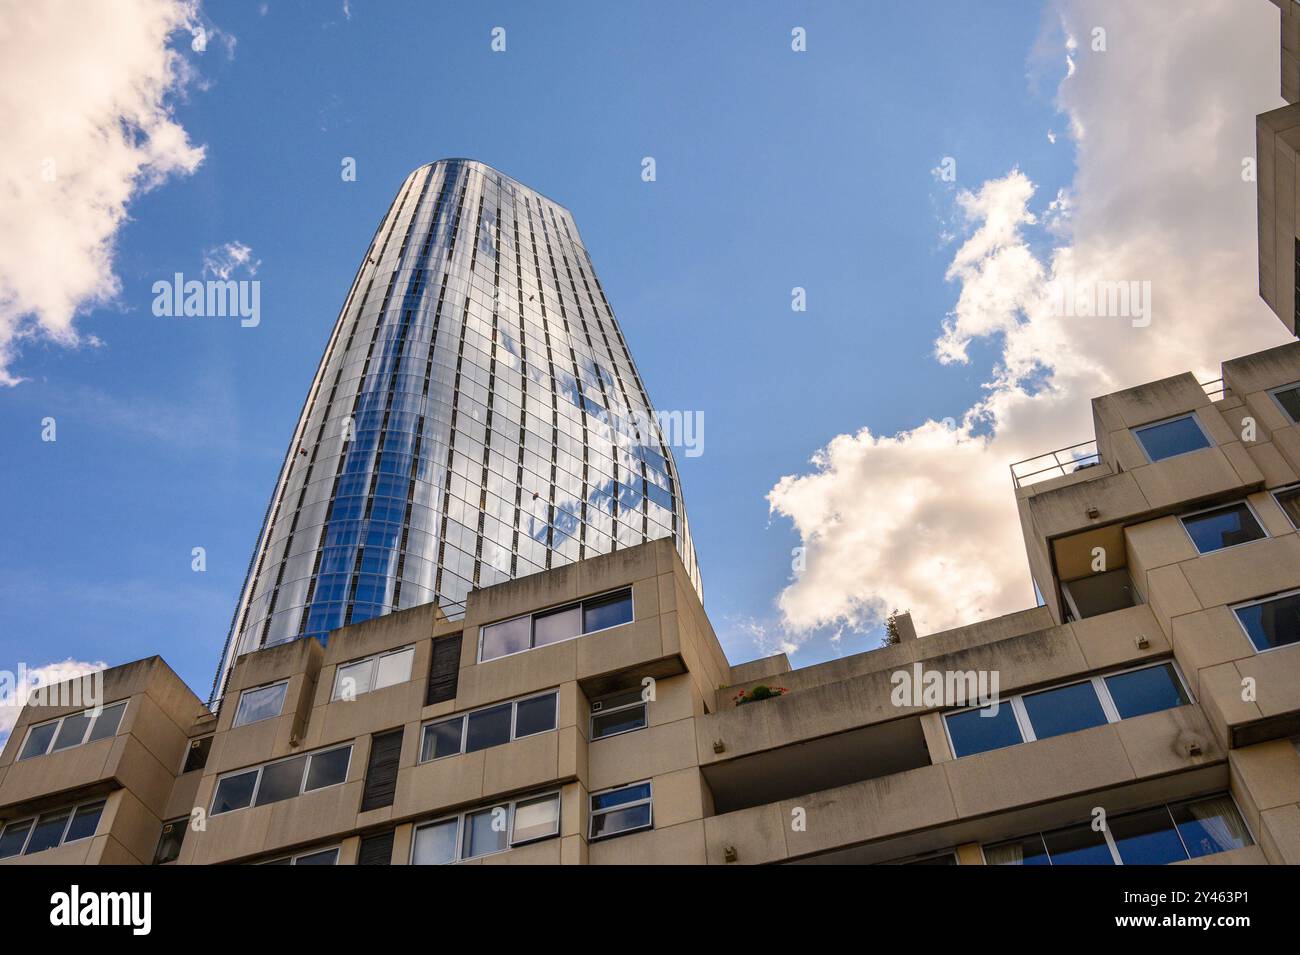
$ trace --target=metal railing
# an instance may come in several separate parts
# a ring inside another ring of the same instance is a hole
[[[1226,385],[1223,378],[1219,378],[1208,382],[1201,382],[1200,384],[1206,395],[1210,398],[1211,402],[1216,402],[1226,397],[1227,391]]]
[[[1063,476],[1079,470],[1100,465],[1101,460],[1096,441],[1092,440],[1016,462],[1010,465],[1014,487],[1019,488],[1054,477]]]

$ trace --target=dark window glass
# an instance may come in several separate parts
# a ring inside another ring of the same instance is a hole
[[[257,771],[250,771],[222,779],[218,784],[211,811],[213,815],[246,807],[251,804],[253,793],[257,778]]]
[[[394,801],[404,730],[399,729],[373,736],[368,761],[366,776],[360,810],[364,812],[392,805]]]
[[[60,842],[71,812],[64,810],[58,812],[45,814],[39,817],[26,848],[24,854],[31,854],[58,846]]]
[[[583,602],[583,632],[588,633],[631,622],[633,618],[632,596],[630,590],[624,592],[595,600]]]
[[[1095,690],[1091,682],[1084,682],[1028,695],[1023,698],[1024,705],[1037,739],[1044,739],[1104,724],[1107,720]]]
[[[298,856],[292,863],[297,866],[312,865],[322,865],[331,866],[336,864],[338,855],[338,849],[330,849]]]
[[[593,811],[597,811],[649,798],[651,792],[649,784],[640,784],[591,796],[591,807]]]
[[[183,769],[183,773],[204,769],[208,755],[211,748],[213,737],[208,736],[200,739],[191,741],[188,749],[185,763]]]
[[[301,756],[292,759],[268,765],[263,768],[261,781],[257,792],[255,805],[263,805],[295,797],[301,792],[303,773],[307,763],[308,756]]]
[[[1300,423],[1300,385],[1274,392],[1275,398],[1284,409],[1293,423]]]
[[[1051,864],[1041,835],[1035,835],[985,848],[985,857],[988,865],[1012,865],[1045,866]]]
[[[1135,434],[1153,463],[1173,456],[1208,447],[1210,443],[1192,416],[1186,416],[1181,418],[1133,429]]]
[[[96,830],[105,804],[101,802],[91,805],[79,807],[76,811],[69,825],[63,841],[68,842],[93,836]]]
[[[29,819],[21,822],[8,824],[0,837],[0,858],[6,858],[19,854],[22,849],[34,821]]]
[[[345,781],[350,760],[351,746],[312,755],[310,761],[305,788],[305,792],[341,783]]]
[[[531,627],[531,618],[524,617],[495,624],[482,628],[481,635],[481,657],[484,661],[525,650],[530,647]]]
[[[637,706],[609,713],[598,713],[593,716],[592,725],[592,737],[596,739],[629,731],[644,728],[646,724],[646,709],[644,703]]]
[[[1199,552],[1203,554],[1239,544],[1260,539],[1266,536],[1246,504],[1240,503],[1182,518],[1184,526]]]
[[[465,752],[473,752],[508,742],[510,738],[512,704],[505,704],[469,714]]]
[[[1190,801],[1170,806],[1170,810],[1190,856],[1195,858],[1239,848],[1253,844],[1250,834],[1230,796],[1225,795]]]
[[[935,856],[903,863],[904,865],[913,866],[948,866],[957,864],[956,857],[950,854]]]
[[[21,753],[18,758],[20,760],[42,755],[48,750],[50,743],[58,729],[59,724],[55,721],[32,729]]]
[[[651,819],[651,805],[647,803],[639,805],[592,815],[592,829],[590,838],[594,839],[649,827]]]
[[[1279,505],[1287,515],[1294,527],[1300,528],[1300,486],[1279,492],[1275,496]]]
[[[1300,642],[1300,594],[1292,594],[1249,606],[1237,608],[1236,613],[1256,649],[1261,651]]]
[[[126,701],[105,708],[96,719],[87,741],[91,742],[112,737],[116,735],[126,708]]]
[[[391,865],[394,843],[395,831],[390,829],[386,832],[368,835],[361,838],[357,861],[357,865]]]
[[[1094,831],[1088,823],[1044,834],[1043,839],[1049,853],[1052,865],[1113,865],[1114,861],[1102,833]]]
[[[178,858],[182,847],[187,827],[188,819],[178,819],[164,824],[154,858],[153,864],[158,865],[169,863]]]
[[[527,736],[556,729],[556,694],[548,694],[544,696],[527,699],[516,704],[515,731],[515,738]]]
[[[1023,742],[1010,702],[1003,702],[998,705],[995,715],[992,706],[977,710],[968,710],[947,715],[946,720],[955,755],[959,757],[994,750]]]
[[[507,848],[509,809],[508,804],[469,814],[465,821],[465,832],[462,858],[468,859]]]
[[[54,741],[52,751],[57,751],[81,744],[85,738],[86,731],[92,720],[90,712],[82,712],[65,718]]]
[[[426,694],[426,705],[452,700],[456,697],[462,642],[462,634],[457,635],[433,640],[428,687]]]
[[[1111,834],[1124,864],[1164,865],[1184,860],[1188,857],[1168,811],[1165,806],[1154,809],[1113,818],[1110,822]]]
[[[1165,664],[1106,677],[1104,681],[1121,718],[1125,719],[1188,704],[1189,700],[1179,681],[1171,664]]]
[[[578,636],[581,620],[580,608],[576,606],[536,615],[534,619],[534,646],[542,646],[566,640]]]
[[[425,726],[422,744],[421,762],[461,753],[462,733],[464,717]]]

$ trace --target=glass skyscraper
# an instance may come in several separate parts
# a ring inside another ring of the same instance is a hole
[[[422,166],[407,177],[371,242],[328,342],[293,435],[239,599],[213,693],[218,698],[236,655],[305,636],[324,640],[331,629],[434,601],[452,613],[470,590],[671,535],[698,591],[699,576],[673,457],[572,217],[566,209],[480,162],[455,159]]]

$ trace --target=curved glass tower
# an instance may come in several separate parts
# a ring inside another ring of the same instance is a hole
[[[212,696],[216,699],[238,654],[306,636],[324,640],[331,629],[435,600],[450,611],[470,590],[671,535],[698,590],[700,581],[674,461],[572,217],[566,209],[478,161],[441,160],[409,174],[371,242],[328,342],[288,449],[238,603]]]

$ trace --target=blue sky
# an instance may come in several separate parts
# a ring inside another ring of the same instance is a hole
[[[68,348],[40,338],[24,342],[9,370],[26,380],[1,392],[3,546],[0,553],[0,668],[70,659],[119,663],[160,652],[197,691],[206,694],[276,473],[319,356],[373,230],[402,179],[413,167],[444,156],[477,157],[571,208],[656,406],[704,411],[704,455],[678,458],[712,619],[733,662],[758,656],[753,622],[772,621],[799,537],[788,521],[770,515],[766,496],[782,476],[807,471],[809,457],[834,437],[866,426],[883,435],[962,413],[981,399],[997,348],[976,340],[967,366],[942,366],[933,358],[934,341],[961,288],[944,277],[953,257],[953,193],[1019,169],[1036,184],[1039,209],[1074,177],[1075,145],[1064,136],[1054,97],[1065,63],[1043,73],[1029,62],[1048,19],[1037,3],[954,4],[938,16],[933,4],[489,4],[365,3],[267,3],[206,5],[209,21],[234,40],[194,54],[184,33],[172,39],[199,74],[173,103],[175,120],[206,153],[197,169],[132,198],[114,242],[118,295],[84,310],[76,329],[101,343]],[[205,252],[236,241],[251,248],[261,286],[261,323],[153,317],[151,284],[176,272],[200,278]],[[824,627],[801,645],[799,665],[876,645],[873,625],[832,644]],[[931,172],[945,156],[958,157],[956,184],[940,183]],[[808,312],[791,312],[791,287],[807,288]],[[807,53],[790,51],[790,29],[807,28]],[[507,52],[490,51],[491,28],[506,27]],[[641,181],[641,157],[656,158],[657,182]],[[191,571],[191,548],[206,548],[207,572]],[[57,442],[41,441],[43,417],[57,419]],[[356,158],[357,182],[340,178],[343,157]],[[1023,604],[1034,601],[1026,568]]]

